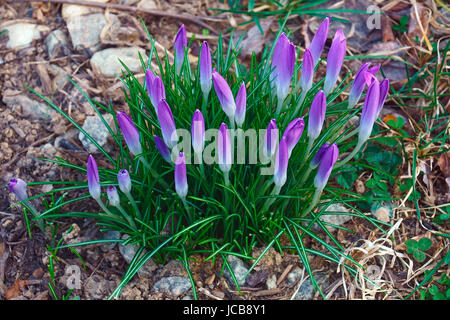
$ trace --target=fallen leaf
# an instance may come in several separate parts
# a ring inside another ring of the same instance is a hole
[[[26,287],[26,282],[23,280],[18,280],[9,288],[8,289],[5,294],[5,298],[6,300],[10,300],[17,297],[21,295],[21,287],[24,288]]]
[[[450,177],[450,153],[442,153],[438,160],[438,165],[443,173],[445,177]]]

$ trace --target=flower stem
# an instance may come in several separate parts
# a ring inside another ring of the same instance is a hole
[[[160,179],[159,175],[158,175],[148,163],[146,159],[144,157],[140,157],[139,159],[142,163],[149,171],[151,175],[161,183],[162,187],[168,189],[169,187],[169,186],[164,180]]]
[[[120,204],[119,203],[116,207],[121,213],[123,216],[134,229],[137,229],[136,225],[130,216],[128,215]]]
[[[360,150],[363,145],[365,141],[363,142],[362,142],[358,140],[358,142],[357,144],[351,153],[344,159],[336,163],[333,168],[335,169],[339,167],[340,167],[345,164],[354,157],[359,150]]]
[[[317,204],[319,199],[322,192],[322,189],[316,189],[312,201],[311,201],[309,206],[306,210],[303,215],[305,215],[309,213],[316,205]]]
[[[134,209],[135,213],[135,214],[138,218],[142,220],[142,218],[143,218],[139,209],[135,201],[130,192],[125,193],[126,196],[132,205]]]

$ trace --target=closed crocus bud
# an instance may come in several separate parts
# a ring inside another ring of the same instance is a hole
[[[236,105],[235,120],[238,127],[241,127],[244,122],[245,118],[246,108],[247,99],[246,88],[244,82],[241,85],[239,90],[236,96]]]
[[[155,146],[161,155],[166,161],[170,163],[171,161],[171,155],[169,150],[167,146],[163,140],[159,137],[155,135],[154,136]]]
[[[174,173],[175,181],[175,187],[176,191],[180,198],[184,199],[186,197],[188,190],[187,178],[186,169],[186,164],[185,157],[183,152],[181,152],[178,157],[175,164],[175,169]]]
[[[118,172],[117,177],[119,188],[123,193],[128,194],[131,192],[131,188],[132,186],[130,177],[129,173],[126,169],[122,169]]]
[[[308,130],[308,137],[313,141],[320,135],[325,117],[326,107],[326,98],[324,93],[321,89],[315,97],[312,102],[309,115]]]
[[[380,85],[377,79],[367,72],[366,74],[367,78],[372,77],[372,81],[369,87],[364,103],[360,120],[359,133],[359,143],[363,143],[369,138],[375,121],[377,117],[378,108],[379,104],[380,90]]]
[[[330,17],[325,18],[319,27],[312,40],[309,48],[311,51],[313,57],[314,63],[314,67],[318,63],[323,50],[327,39],[330,21]]]
[[[316,154],[313,158],[310,164],[311,169],[316,169],[314,168],[318,167],[325,152],[329,147],[330,145],[330,143],[328,142],[326,143],[320,147]]]
[[[267,158],[271,158],[275,153],[277,148],[279,136],[279,131],[276,124],[276,120],[272,119],[269,123],[269,124],[266,131],[264,139],[264,154]]]
[[[151,91],[151,95],[150,97],[153,105],[154,105],[156,111],[158,105],[161,100],[166,99],[164,85],[161,78],[157,76],[158,77],[155,77],[152,83]]]
[[[304,122],[303,118],[296,118],[290,122],[286,128],[283,134],[283,137],[285,137],[288,150],[288,155],[290,158],[293,148],[295,147],[299,140],[303,132],[304,128]]]
[[[148,96],[149,96],[152,103],[155,107],[154,101],[152,97],[152,91],[153,82],[155,78],[155,76],[152,71],[151,69],[147,69],[146,72],[145,76],[145,80]]]
[[[295,61],[295,47],[288,39],[284,33],[282,33],[279,38],[275,46],[272,61],[272,68],[274,68],[271,74],[270,79],[274,83],[276,90],[277,97],[279,101],[284,101],[284,100],[288,94],[291,81],[294,69]]]
[[[346,51],[346,40],[342,30],[338,29],[335,35],[328,53],[327,60],[327,66],[326,75],[324,83],[324,92],[327,97],[330,94],[334,88],[342,66],[344,59]]]
[[[314,180],[314,186],[319,190],[323,190],[323,189],[327,183],[333,167],[338,157],[339,153],[338,148],[336,144],[332,144],[329,148],[326,149],[320,161],[320,165]]]
[[[167,100],[161,100],[158,105],[157,114],[161,129],[164,141],[169,148],[173,148],[177,144],[178,138],[176,131],[175,122],[170,108],[166,101]]]
[[[184,58],[184,51],[187,47],[187,35],[185,25],[184,27],[184,23],[179,29],[176,36],[174,43],[175,54],[176,64],[177,74],[179,74],[180,73]]]
[[[379,102],[377,110],[377,119],[379,115],[385,102],[389,89],[389,80],[384,78],[380,84],[380,93]]]
[[[313,83],[314,67],[314,60],[311,51],[307,48],[305,51],[303,58],[302,68],[301,81],[301,85],[302,89],[305,93],[311,89]]]
[[[201,112],[197,109],[194,113],[192,120],[191,127],[192,145],[195,153],[198,154],[202,154],[204,148],[205,142],[205,125],[204,118]]]
[[[110,186],[107,187],[107,195],[110,205],[116,207],[120,205],[120,199],[117,190],[115,186],[110,185]]]
[[[370,64],[371,63],[366,63],[361,66],[356,75],[349,93],[349,100],[348,109],[352,108],[358,103],[366,84],[365,73],[368,72],[372,74],[373,75],[378,71],[380,66],[379,65],[369,68]]]
[[[126,113],[122,111],[117,113],[117,120],[123,136],[128,147],[131,153],[135,156],[142,153],[142,149],[140,141],[140,135],[138,129],[134,125],[132,121]]]
[[[28,198],[27,191],[27,184],[22,179],[18,178],[11,178],[8,184],[8,189],[15,194],[17,198],[21,201],[22,201]]]
[[[98,170],[96,162],[93,156],[91,155],[90,154],[88,158],[87,169],[88,185],[90,194],[95,200],[99,200],[101,195],[101,188],[100,186]]]
[[[236,110],[236,106],[234,98],[231,90],[228,84],[224,78],[218,73],[214,70],[212,74],[214,87],[220,103],[224,112],[225,112],[230,119],[234,119],[235,114]]]
[[[231,140],[228,128],[224,122],[220,126],[218,135],[217,139],[218,143],[217,153],[218,151],[218,161],[220,169],[225,173],[229,172],[231,168],[232,163]]]
[[[212,73],[211,54],[210,49],[208,43],[204,41],[201,48],[200,57],[200,83],[201,89],[204,95],[205,99],[207,98],[211,89],[212,83]]]
[[[288,150],[287,139],[283,136],[280,141],[276,154],[275,158],[274,177],[274,182],[279,190],[285,184],[287,177],[287,170],[289,157]]]

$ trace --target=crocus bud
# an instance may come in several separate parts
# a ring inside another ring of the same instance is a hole
[[[282,136],[286,138],[286,142],[288,150],[288,155],[290,158],[293,148],[295,147],[299,140],[303,132],[304,128],[304,122],[303,117],[301,118],[296,118],[289,123],[284,132]]]
[[[246,89],[244,82],[241,85],[239,90],[236,96],[236,105],[235,120],[238,127],[241,127],[245,119],[246,107],[247,98]]]
[[[175,187],[176,191],[180,198],[184,199],[186,197],[188,190],[186,167],[185,157],[183,152],[180,152],[175,164],[174,179],[175,177]]]
[[[269,123],[269,124],[266,131],[264,139],[264,154],[267,158],[271,158],[274,155],[277,148],[279,136],[279,131],[276,124],[276,120],[272,119]]]
[[[231,90],[228,84],[224,78],[218,73],[214,70],[212,75],[214,87],[220,103],[224,112],[225,112],[230,119],[234,119],[235,114],[236,110],[236,106],[234,98]]]
[[[279,101],[284,101],[284,100],[288,94],[291,81],[294,69],[295,61],[295,47],[288,39],[284,33],[282,33],[279,38],[275,46],[272,61],[272,68],[274,68],[270,76],[270,80],[274,83],[276,90],[277,97]]]
[[[184,27],[184,23],[179,29],[176,36],[174,43],[175,55],[177,74],[179,74],[180,73],[184,58],[184,51],[187,47],[187,35],[185,25]]]
[[[325,117],[326,107],[326,98],[324,93],[321,89],[316,95],[312,102],[309,114],[308,131],[308,137],[313,141],[320,135]]]
[[[311,169],[316,169],[314,168],[318,167],[325,152],[329,147],[330,145],[330,143],[328,142],[326,143],[320,147],[316,154],[313,158],[310,164]]]
[[[88,185],[90,194],[95,200],[99,200],[101,195],[101,189],[99,181],[99,177],[97,165],[95,160],[93,156],[91,155],[90,154],[88,158],[87,169]]]
[[[161,155],[164,159],[165,160],[170,163],[171,161],[171,155],[169,150],[167,146],[163,140],[159,137],[155,135],[154,136],[155,146]]]
[[[28,198],[27,191],[27,184],[22,179],[18,178],[11,178],[8,184],[8,189],[15,194],[17,198],[21,201],[22,201]]]
[[[327,148],[322,157],[320,161],[320,165],[314,180],[314,185],[317,189],[322,190],[327,183],[332,170],[333,166],[338,158],[339,152],[338,148],[336,144],[332,144],[329,148]]]
[[[204,118],[201,112],[197,109],[194,113],[192,120],[191,127],[192,145],[195,153],[198,154],[202,154],[204,148],[205,142],[205,125]]]
[[[146,72],[145,77],[145,81],[148,95],[150,98],[152,104],[154,105],[154,102],[152,98],[152,93],[151,91],[154,79],[155,79],[155,75],[153,73],[151,69],[147,69]]]
[[[131,192],[131,186],[132,188],[130,176],[127,170],[126,169],[122,169],[118,172],[117,177],[119,188],[123,193],[128,194]]]
[[[175,122],[170,107],[164,99],[159,102],[157,110],[157,114],[161,129],[164,141],[169,148],[172,148],[177,144],[178,138],[176,131]]]
[[[107,187],[107,194],[110,205],[116,207],[120,205],[120,199],[117,190],[115,186],[110,185],[110,186]]]
[[[323,21],[316,32],[312,40],[309,48],[310,48],[313,57],[314,63],[314,67],[319,62],[321,54],[324,48],[327,39],[329,27],[330,19],[330,17],[325,18]]]
[[[364,103],[360,120],[359,133],[359,143],[363,143],[369,138],[375,121],[377,117],[378,108],[379,104],[380,90],[380,85],[377,79],[372,76],[373,78],[372,82],[369,87]]]
[[[389,89],[389,80],[384,78],[380,84],[380,93],[379,102],[377,110],[377,119],[379,115],[385,102]]]
[[[210,49],[208,43],[204,41],[201,48],[200,57],[200,83],[201,89],[206,99],[208,96],[211,89],[212,83],[212,75],[211,54]]]
[[[126,113],[122,111],[117,113],[117,120],[123,136],[128,147],[131,153],[135,156],[142,153],[142,149],[140,141],[140,135],[138,129],[134,125],[132,121]]]
[[[328,53],[327,60],[327,66],[326,75],[324,83],[324,92],[327,97],[330,94],[334,88],[342,66],[344,59],[346,51],[346,40],[342,30],[338,29],[335,35]]]
[[[314,67],[314,60],[311,51],[307,48],[305,51],[303,58],[302,68],[301,81],[301,87],[304,93],[305,93],[311,89],[313,83]]]
[[[152,103],[156,110],[158,105],[161,100],[166,99],[164,85],[161,78],[157,76],[153,79],[151,90],[151,94],[150,96]]]
[[[366,84],[365,73],[368,72],[372,74],[373,75],[377,72],[380,66],[379,65],[369,68],[370,64],[371,63],[366,63],[361,66],[356,75],[349,93],[349,98],[348,109],[352,108],[358,103]]]
[[[224,122],[220,126],[217,139],[218,143],[218,149],[217,147],[218,155],[218,161],[220,169],[225,173],[229,172],[231,168],[232,163],[231,140],[228,128]]]
[[[287,177],[287,171],[289,156],[288,151],[287,138],[283,136],[278,146],[275,158],[274,177],[274,182],[276,186],[280,189],[285,184]]]

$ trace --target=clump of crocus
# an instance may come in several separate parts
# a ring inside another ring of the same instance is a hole
[[[236,108],[236,104],[231,90],[227,82],[218,72],[214,70],[212,75],[214,87],[219,101],[225,114],[229,117],[230,124],[231,128],[234,128]]]
[[[211,89],[212,85],[212,73],[211,54],[210,49],[208,43],[204,41],[201,48],[200,56],[199,61],[200,61],[199,65],[200,83],[201,89],[204,96],[204,101],[207,102],[209,93]]]
[[[330,94],[334,88],[338,78],[344,59],[346,51],[346,40],[342,30],[338,29],[333,39],[327,58],[327,66],[326,75],[324,83],[324,88],[323,90],[326,96]]]
[[[179,29],[176,36],[174,43],[175,54],[175,58],[176,70],[177,74],[180,74],[184,59],[185,51],[187,47],[187,35],[185,25],[184,27],[184,23]]]

